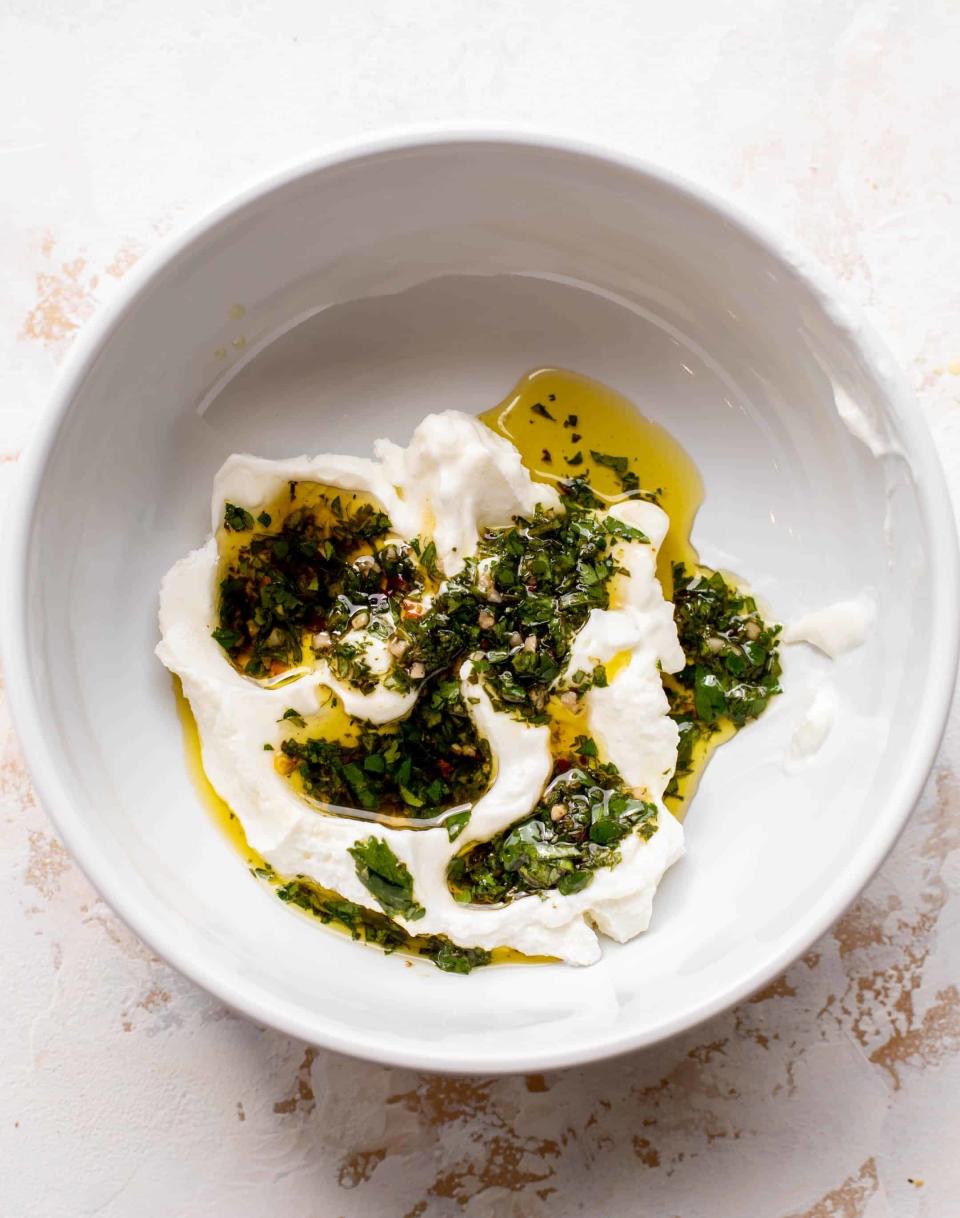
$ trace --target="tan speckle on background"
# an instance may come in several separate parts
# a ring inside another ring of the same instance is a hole
[[[28,860],[24,878],[26,883],[36,890],[48,900],[52,900],[59,890],[60,879],[70,866],[68,855],[60,843],[52,836],[39,830],[29,830],[28,835]]]
[[[867,1206],[871,1198],[876,1194],[879,1185],[876,1163],[872,1157],[863,1163],[857,1172],[846,1179],[836,1188],[831,1190],[810,1208],[788,1218],[866,1218]]]

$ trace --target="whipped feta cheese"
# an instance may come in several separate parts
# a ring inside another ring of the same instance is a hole
[[[640,499],[617,503],[607,514],[629,528],[611,534],[617,566],[608,609],[593,608],[574,640],[558,690],[578,673],[609,665],[611,678],[583,694],[583,722],[604,758],[617,767],[626,786],[656,807],[656,828],[647,839],[632,831],[619,844],[620,862],[596,869],[588,886],[565,895],[554,889],[487,906],[458,902],[448,882],[448,864],[467,844],[486,842],[527,817],[540,799],[554,769],[550,724],[517,718],[491,698],[471,658],[462,662],[456,679],[476,732],[489,748],[493,779],[473,806],[463,835],[452,841],[445,825],[398,827],[355,809],[351,817],[328,814],[311,805],[274,763],[290,730],[290,713],[314,723],[334,695],[353,719],[372,725],[391,724],[409,714],[417,702],[424,674],[409,667],[406,687],[389,682],[402,650],[363,615],[342,638],[363,654],[374,687],[365,691],[333,668],[321,636],[299,666],[259,682],[240,671],[214,637],[221,563],[215,536],[170,569],[161,586],[159,659],[180,679],[198,725],[204,768],[213,786],[242,822],[249,843],[283,877],[303,876],[378,914],[382,910],[360,878],[350,849],[375,833],[409,871],[422,917],[391,916],[412,935],[444,935],[457,945],[489,949],[506,946],[530,955],[548,955],[576,964],[590,964],[601,955],[597,931],[623,942],[646,928],[660,877],[683,853],[683,831],[662,800],[676,766],[678,736],[660,678],[685,666],[670,605],[656,576],[656,556],[670,523],[664,511]],[[420,614],[477,553],[483,531],[510,525],[514,517],[559,510],[562,498],[553,487],[532,480],[514,447],[469,416],[450,411],[424,418],[406,449],[381,439],[375,446],[376,459],[329,455],[272,461],[248,455],[231,455],[214,479],[211,520],[216,535],[227,504],[238,504],[255,517],[278,500],[290,483],[315,483],[365,495],[383,507],[398,545],[434,543],[440,583],[413,608]],[[486,560],[477,571],[478,587],[488,588],[492,611],[498,594]]]
[[[857,597],[837,602],[806,614],[785,627],[783,633],[783,642],[788,644],[807,642],[832,659],[836,659],[863,644],[868,634],[876,615],[876,603],[869,593],[864,592]]]
[[[840,699],[833,682],[825,681],[818,687],[810,698],[807,706],[789,741],[784,762],[787,772],[791,772],[810,759],[821,749],[832,729],[840,710]]]

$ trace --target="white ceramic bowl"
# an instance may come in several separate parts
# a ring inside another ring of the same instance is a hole
[[[249,1017],[346,1053],[428,1069],[497,1072],[561,1066],[614,1054],[682,1031],[767,982],[830,925],[879,865],[908,816],[935,755],[955,677],[957,643],[957,562],[951,510],[929,437],[876,339],[837,307],[810,274],[728,205],[645,165],[561,142],[471,133],[380,141],[283,172],[205,218],[131,275],[114,303],[84,330],[26,461],[8,536],[4,599],[7,679],[17,723],[42,802],[91,881],[138,934],[185,974]],[[524,371],[555,363],[612,383],[673,432],[698,462],[708,493],[694,536],[704,556],[744,574],[782,619],[870,589],[879,613],[865,646],[833,664],[801,647],[787,656],[784,696],[714,760],[687,820],[688,854],[664,879],[650,931],[588,970],[560,966],[491,968],[464,979],[362,948],[294,914],[251,878],[199,801],[188,776],[169,676],[154,657],[158,581],[171,563],[205,538],[212,473],[230,451],[249,450],[269,456],[328,450],[367,453],[376,435],[403,441],[425,412],[446,406],[478,411],[499,400]],[[784,765],[784,752],[817,684],[834,684],[842,711],[821,752],[800,768]]]

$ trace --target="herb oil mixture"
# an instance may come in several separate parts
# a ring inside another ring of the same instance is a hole
[[[448,882],[456,900],[487,907],[555,889],[565,895],[586,889],[597,871],[620,861],[619,845],[632,832],[647,840],[657,828],[657,806],[629,788],[584,729],[583,694],[613,678],[613,664],[575,673],[561,684],[573,639],[593,609],[610,606],[618,540],[646,542],[642,532],[602,514],[614,503],[639,496],[661,504],[670,517],[671,530],[658,555],[658,576],[673,605],[686,667],[663,682],[680,737],[677,769],[665,797],[679,815],[713,747],[760,714],[779,688],[778,627],[764,623],[754,602],[722,575],[699,567],[688,537],[703,492],[696,470],[674,440],[612,391],[573,374],[547,368],[527,376],[505,403],[481,418],[517,447],[534,479],[552,483],[562,496],[562,511],[515,518],[511,527],[484,531],[477,550],[456,576],[443,582],[433,543],[398,539],[382,506],[359,494],[297,482],[256,518],[243,505],[227,504],[220,533],[221,573],[214,637],[241,672],[268,685],[283,684],[323,655],[335,676],[367,693],[381,683],[399,693],[419,690],[412,711],[400,721],[379,728],[342,714],[335,734],[289,711],[291,732],[276,752],[276,768],[317,808],[413,828],[444,824],[452,842],[464,834],[466,843],[449,865]],[[458,947],[442,936],[413,936],[393,919],[422,917],[409,872],[382,837],[373,835],[351,848],[358,878],[384,912],[375,914],[304,877],[282,879],[259,859],[254,871],[275,884],[278,897],[389,951],[400,948],[431,958],[440,968],[463,973],[492,960],[491,952]],[[533,812],[487,842],[469,841],[470,808],[493,780],[490,750],[473,726],[457,676],[465,659],[496,708],[535,724],[550,724],[555,764],[548,784]]]

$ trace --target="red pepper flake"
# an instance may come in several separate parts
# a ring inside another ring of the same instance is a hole
[[[418,619],[424,616],[426,609],[422,603],[409,599],[402,600],[402,612],[401,616],[405,619]]]

